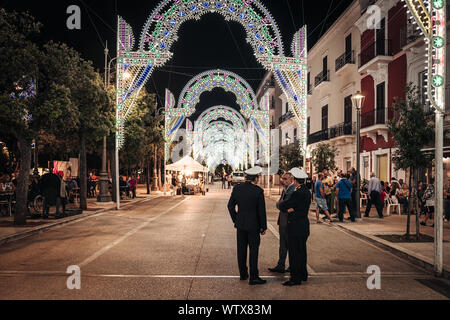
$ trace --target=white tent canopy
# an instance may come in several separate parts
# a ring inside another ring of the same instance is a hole
[[[187,156],[186,156],[179,161],[173,164],[169,165],[166,166],[166,170],[171,171],[181,171],[185,170],[195,172],[207,172],[208,168],[203,166],[192,158],[193,157]]]

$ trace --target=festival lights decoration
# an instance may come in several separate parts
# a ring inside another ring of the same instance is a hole
[[[137,52],[133,50],[135,45],[135,41],[132,28],[124,19],[118,17],[117,62],[117,148],[123,146],[124,132],[123,127],[127,118],[132,111],[139,92],[147,82],[154,69],[164,66],[173,55],[171,51],[172,46],[178,39],[178,31],[183,23],[190,20],[199,20],[204,14],[213,12],[218,13],[224,17],[226,21],[236,21],[244,27],[247,33],[247,41],[252,47],[255,57],[266,69],[275,73],[277,80],[287,97],[294,114],[299,122],[303,137],[302,141],[306,149],[306,104],[307,84],[306,79],[307,69],[306,26],[296,33],[292,46],[293,57],[286,57],[284,52],[281,34],[275,21],[266,8],[257,0],[162,0],[148,19],[141,34]],[[248,92],[243,92],[240,99],[244,99],[245,107],[242,113],[247,117],[251,117],[250,112],[255,106],[248,103],[256,99],[250,99]],[[264,131],[262,122],[269,122],[268,116],[253,114],[253,120],[257,130]],[[185,100],[187,113],[181,114],[172,113],[170,121],[176,123],[192,111],[189,100]],[[238,92],[242,82],[235,83]],[[224,77],[224,85],[232,84]],[[195,98],[193,94],[189,98]]]
[[[426,54],[427,72],[427,93],[428,99],[437,112],[445,113],[445,94],[446,72],[446,0],[432,0],[428,1],[416,0],[402,0],[406,2],[406,6],[424,37],[427,44]]]

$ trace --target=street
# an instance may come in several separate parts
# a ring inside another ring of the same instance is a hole
[[[226,207],[230,192],[213,189],[204,197],[160,197],[132,205],[121,211],[110,211],[77,221],[22,240],[0,246],[0,300],[16,299],[71,300],[85,299],[182,300],[288,300],[333,299],[341,300],[402,299],[427,299],[440,300],[449,298],[423,284],[435,278],[412,264],[328,224],[317,225],[311,218],[311,236],[308,242],[308,266],[311,279],[299,287],[289,288],[281,286],[285,276],[272,274],[266,269],[275,266],[278,258],[277,213],[274,200],[266,200],[269,230],[262,239],[259,258],[260,275],[269,282],[263,286],[249,286],[247,281],[240,281],[237,266],[235,238],[235,231]],[[81,268],[81,290],[68,290],[66,283],[69,276],[66,272],[67,268],[74,265]],[[368,290],[367,285],[368,275],[367,268],[373,264],[381,268],[381,290]]]

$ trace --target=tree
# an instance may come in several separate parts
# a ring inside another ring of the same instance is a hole
[[[41,25],[31,16],[25,13],[7,12],[0,8],[0,131],[7,135],[12,135],[17,142],[20,155],[20,169],[17,181],[16,199],[17,203],[13,222],[18,225],[26,225],[28,187],[31,164],[31,148],[32,140],[37,137],[41,129],[46,128],[53,130],[65,127],[66,116],[70,117],[72,106],[70,98],[70,90],[55,79],[51,79],[48,74],[62,67],[56,63],[49,65],[44,65],[45,54],[34,41],[40,31]],[[36,82],[38,84],[36,93]],[[70,127],[71,123],[66,126]]]
[[[297,144],[290,144],[292,145],[285,146],[281,148],[280,159],[280,171],[284,173],[285,172],[287,172],[293,168],[298,167],[302,167],[303,163],[303,156],[299,145]]]
[[[419,90],[410,83],[406,89],[406,100],[396,100],[393,106],[396,116],[393,120],[389,121],[388,127],[393,136],[397,150],[393,156],[393,160],[396,170],[409,170],[410,176],[410,207],[416,214],[416,235],[418,241],[420,237],[420,231],[419,214],[416,183],[417,185],[418,169],[427,168],[433,156],[420,151],[434,140],[434,127],[430,118],[424,110]],[[410,209],[408,213],[406,239],[410,238]]]
[[[339,152],[337,148],[326,143],[319,143],[312,153],[312,161],[317,173],[321,173],[324,169],[328,169],[333,172],[337,170],[336,163],[335,159]]]

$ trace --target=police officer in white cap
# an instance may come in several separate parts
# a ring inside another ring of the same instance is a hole
[[[280,202],[277,206],[282,211],[288,212],[288,247],[291,276],[290,280],[282,284],[285,286],[294,286],[301,285],[302,281],[307,281],[308,277],[307,266],[307,240],[310,234],[310,225],[308,217],[311,203],[311,194],[305,183],[308,176],[305,172],[297,168],[293,168],[290,172],[295,178],[294,183],[296,190],[287,201]]]
[[[261,167],[255,167],[246,171],[247,177],[247,182],[234,188],[228,204],[228,209],[237,230],[237,248],[238,262],[241,280],[247,280],[249,276],[247,265],[247,249],[250,248],[250,255],[249,259],[250,265],[250,285],[258,285],[265,284],[267,281],[260,278],[258,268],[258,258],[260,242],[260,236],[265,235],[267,228],[266,208],[264,194],[264,190],[258,186],[259,175],[263,172]],[[238,209],[236,212],[236,205]]]

